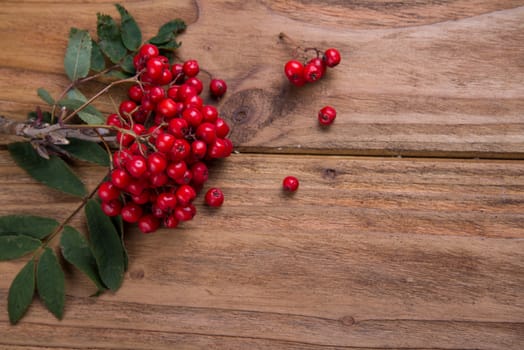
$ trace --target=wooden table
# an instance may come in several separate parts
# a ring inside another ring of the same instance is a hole
[[[212,169],[210,184],[223,188],[227,200],[220,210],[208,210],[197,199],[198,217],[173,231],[163,230],[147,237],[131,227],[127,239],[131,263],[120,291],[90,298],[95,286],[75,269],[67,269],[67,298],[64,320],[58,321],[36,300],[18,326],[10,326],[6,311],[7,288],[26,259],[0,263],[0,349],[524,349],[524,0],[380,1],[292,1],[161,0],[124,3],[150,38],[161,23],[178,16],[190,23],[179,52],[180,59],[197,58],[204,69],[203,80],[215,75],[229,82],[227,97],[220,102],[221,114],[232,124],[232,138],[239,152]],[[39,101],[35,89],[44,86],[56,95],[68,84],[63,71],[63,56],[70,26],[95,30],[96,11],[117,15],[111,1],[4,0],[0,5],[0,102],[2,114],[21,121]],[[46,214],[63,220],[78,201],[34,182],[7,155],[6,139],[0,147],[0,215],[17,213]],[[278,38],[282,31],[302,45],[340,48],[344,61],[319,82],[299,89],[290,86],[283,74],[283,64],[291,58],[293,47]],[[334,125],[323,131],[316,124],[316,110],[330,103],[340,112]],[[84,180],[92,187],[104,176],[104,168],[82,164],[77,169]],[[294,196],[282,195],[280,185],[284,175],[296,175],[302,183]],[[108,97],[98,103],[106,113],[115,109]],[[82,217],[72,223],[85,233]],[[120,89],[111,94],[118,101]]]

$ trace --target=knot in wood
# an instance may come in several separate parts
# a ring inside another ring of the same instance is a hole
[[[242,124],[248,121],[249,112],[250,110],[248,106],[242,105],[233,111],[232,115],[232,119],[235,124]]]
[[[335,169],[331,168],[324,168],[322,172],[322,177],[326,179],[333,179],[337,176],[337,172]]]

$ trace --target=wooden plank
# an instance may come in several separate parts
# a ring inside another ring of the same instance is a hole
[[[524,343],[523,253],[524,215],[521,210],[524,199],[524,163],[513,161],[454,161],[366,158],[237,154],[212,168],[209,186],[220,186],[226,194],[226,204],[217,211],[204,207],[200,198],[196,202],[199,213],[194,220],[173,231],[165,230],[146,236],[131,228],[127,240],[131,263],[123,287],[116,293],[90,299],[94,287],[73,268],[67,270],[68,297],[64,321],[58,322],[36,302],[18,327],[8,326],[6,313],[0,313],[0,345],[83,347],[128,349],[179,348],[282,349],[358,348],[494,349],[520,349]],[[17,168],[2,150],[0,158],[0,214],[33,212],[47,203],[55,218],[64,218],[73,207],[74,201],[52,191],[44,191]],[[5,309],[7,287],[24,261],[0,263],[0,309]],[[301,179],[301,187],[293,196],[284,195],[280,189],[281,178],[292,173]],[[98,167],[82,166],[79,173],[93,186],[104,170]],[[82,230],[82,219],[74,223]]]
[[[232,137],[239,149],[246,151],[432,156],[522,158],[524,154],[524,95],[523,78],[524,1],[455,0],[444,4],[432,1],[412,3],[327,2],[320,4],[299,1],[251,2],[245,5],[223,1],[177,2],[176,7],[169,1],[129,3],[129,8],[151,36],[159,23],[178,15],[192,24],[184,36],[180,59],[197,58],[205,69],[204,82],[209,81],[209,76],[220,76],[229,82],[230,90],[221,104],[222,113],[233,125]],[[0,14],[0,29],[5,34],[0,40],[3,55],[0,83],[0,100],[5,101],[5,113],[14,118],[23,118],[28,108],[39,102],[34,91],[41,86],[48,86],[56,95],[65,82],[62,73],[62,58],[70,25],[94,30],[94,13],[100,11],[116,14],[112,4],[102,1],[72,4],[59,1],[4,2]],[[292,47],[277,38],[282,30],[301,44],[322,47],[335,46],[341,50],[344,62],[319,83],[300,89],[291,88],[282,73],[282,67],[292,54]],[[327,133],[319,129],[315,120],[318,109],[327,103],[335,106],[340,113],[335,124]],[[110,100],[105,100],[104,111],[113,110]],[[31,35],[35,27],[44,35]]]

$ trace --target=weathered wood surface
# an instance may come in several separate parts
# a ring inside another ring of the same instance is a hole
[[[94,287],[72,268],[68,274],[67,304],[64,320],[59,323],[37,302],[18,326],[9,326],[5,312],[0,313],[0,344],[9,345],[110,348],[247,348],[312,349],[344,347],[381,348],[520,349],[524,343],[524,301],[522,293],[524,282],[524,214],[521,209],[524,201],[524,164],[500,161],[472,161],[406,160],[312,156],[244,155],[240,154],[212,169],[211,184],[222,187],[227,196],[227,204],[217,211],[207,209],[198,202],[199,216],[175,231],[163,230],[147,237],[132,229],[127,239],[131,262],[123,287],[116,293],[90,299]],[[0,214],[29,212],[44,206],[63,219],[76,201],[32,182],[2,151],[0,167],[0,186],[11,190],[2,192]],[[24,261],[0,264],[0,309],[5,309],[7,287]],[[301,189],[293,196],[285,196],[278,190],[282,175],[295,173],[302,181]],[[104,173],[103,168],[82,166],[81,173],[93,185]],[[82,222],[77,220],[74,224],[82,230]]]
[[[138,1],[125,4],[145,29],[146,37],[152,36],[159,23],[178,15],[192,24],[182,38],[181,59],[198,58],[208,75],[224,77],[231,88],[221,110],[234,126],[232,136],[237,146],[253,151],[393,155],[511,157],[522,157],[524,153],[524,46],[524,1],[407,1],[403,2],[359,1],[192,1]],[[117,13],[111,2],[101,1],[76,2],[53,1],[4,1],[0,10],[0,22],[2,57],[0,87],[3,113],[22,119],[27,110],[38,102],[35,89],[44,85],[57,95],[65,84],[62,65],[69,27],[73,26],[95,30],[95,12]],[[293,46],[277,39],[283,30],[300,44],[322,48],[334,46],[340,49],[344,61],[320,82],[302,89],[291,88],[283,74],[283,64],[292,57]],[[337,127],[330,130],[329,137],[316,126],[316,112],[325,104],[332,104],[338,111]],[[105,111],[114,110],[109,99],[104,102]]]
[[[206,70],[202,77],[219,76],[228,81],[230,90],[219,108],[232,124],[235,143],[242,152],[213,168],[210,184],[222,187],[226,194],[226,204],[216,212],[198,203],[198,217],[174,231],[162,230],[148,237],[131,228],[127,240],[131,261],[123,287],[118,292],[91,299],[94,286],[70,266],[67,272],[67,300],[64,321],[57,321],[36,300],[19,326],[9,326],[6,310],[6,290],[25,260],[0,263],[0,338],[0,349],[496,349],[524,349],[524,162],[514,159],[524,157],[524,1],[453,0],[449,1],[261,1],[161,0],[124,2],[150,37],[160,24],[178,15],[190,23],[180,50],[180,59],[197,58]],[[39,101],[35,90],[43,85],[56,95],[67,83],[61,66],[70,26],[95,30],[96,11],[117,15],[112,1],[8,1],[0,5],[0,113],[21,121]],[[6,137],[0,143],[0,214],[47,212],[59,219],[65,218],[78,201],[37,184],[15,166],[5,150]],[[288,86],[281,70],[293,47],[277,38],[282,30],[301,44],[320,47],[335,46],[341,50],[344,62],[319,83],[299,90]],[[316,126],[315,111],[324,104],[333,104],[339,112],[336,123],[326,132]],[[106,174],[103,168],[81,165],[78,172],[91,188]],[[301,187],[294,196],[284,196],[279,189],[282,178],[291,174],[300,177]],[[448,159],[412,159],[336,156],[341,155],[396,155],[437,156]],[[107,113],[115,108],[107,96],[97,103]],[[515,160],[464,160],[456,157],[511,158]],[[83,218],[76,218],[72,224],[85,232]],[[121,89],[111,94],[117,100]]]

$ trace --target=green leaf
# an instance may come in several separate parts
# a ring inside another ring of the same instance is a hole
[[[118,63],[126,54],[127,50],[122,41],[120,29],[112,17],[108,15],[99,14],[97,16],[97,33],[99,40],[99,45],[103,53],[114,63]]]
[[[113,70],[113,71],[108,72],[105,76],[110,77],[118,79],[125,79],[130,77],[133,75],[130,73],[125,73],[127,72]]]
[[[85,122],[88,124],[103,124],[105,121],[102,113],[96,109],[93,105],[87,105],[82,111],[78,112],[78,116]],[[58,104],[67,108],[68,110],[73,111],[81,107],[85,102],[81,100],[73,98],[67,98],[59,101],[58,100]]]
[[[52,155],[49,160],[40,157],[29,142],[18,142],[7,145],[11,156],[17,164],[36,180],[50,187],[72,195],[82,197],[87,194],[85,186],[80,179],[76,176],[65,162],[56,156]]]
[[[131,54],[126,56],[125,56],[121,63],[121,68],[126,72],[133,74],[135,74],[136,70],[133,61],[133,55]]]
[[[80,78],[86,77],[90,70],[92,43],[91,38],[87,30],[80,30],[76,28],[71,28],[69,36],[69,40],[64,61],[65,71],[71,81],[75,81]]]
[[[124,255],[122,243],[118,234],[110,218],[104,214],[99,203],[95,200],[89,200],[85,209],[90,236],[90,244],[97,263],[101,278],[105,285],[111,290],[116,291],[121,286],[124,274]]]
[[[123,220],[121,215],[119,215],[111,217],[111,220],[120,237],[124,255],[124,271],[127,271],[129,258],[124,239],[124,227]]]
[[[69,144],[60,147],[65,150],[75,158],[104,166],[109,166],[109,157],[105,149],[98,144],[94,142],[73,138],[69,138]]]
[[[181,46],[181,42],[177,42],[174,37],[173,39],[167,42],[162,44],[158,44],[157,47],[160,49],[171,50],[176,49]]]
[[[103,284],[99,274],[95,258],[87,241],[77,230],[70,226],[66,226],[63,231],[61,238],[60,244],[63,257],[70,263],[76,267],[90,278],[95,284],[99,290],[105,290],[106,288]]]
[[[8,296],[8,313],[11,324],[16,324],[23,316],[32,302],[35,288],[35,261],[32,259],[22,268],[13,281],[9,289]]]
[[[121,33],[122,41],[126,48],[132,51],[136,51],[139,47],[141,43],[142,39],[142,35],[140,29],[138,25],[134,19],[124,7],[119,4],[115,4],[116,7],[120,14],[121,18]]]
[[[50,218],[28,215],[10,215],[6,216],[0,217],[0,236],[7,235],[23,235],[39,239],[43,239],[55,230],[59,224],[56,220]]]
[[[106,66],[105,59],[101,50],[99,46],[96,42],[92,40],[91,61],[91,70],[98,72],[104,70]]]
[[[22,235],[4,235],[0,237],[0,260],[9,260],[16,259],[36,250],[42,243],[37,239]]]
[[[50,94],[46,89],[42,88],[38,88],[37,91],[38,96],[49,105],[53,105],[55,102],[53,98],[52,98]]]
[[[40,257],[37,267],[37,273],[36,277],[37,281],[37,288],[39,296],[49,311],[55,315],[58,319],[62,319],[65,300],[65,279],[64,274],[55,254],[51,248],[47,247],[44,252]]]
[[[148,41],[154,44],[164,44],[173,40],[177,34],[181,32],[186,29],[186,25],[184,21],[180,19],[176,19],[166,23],[160,27],[157,35]]]

